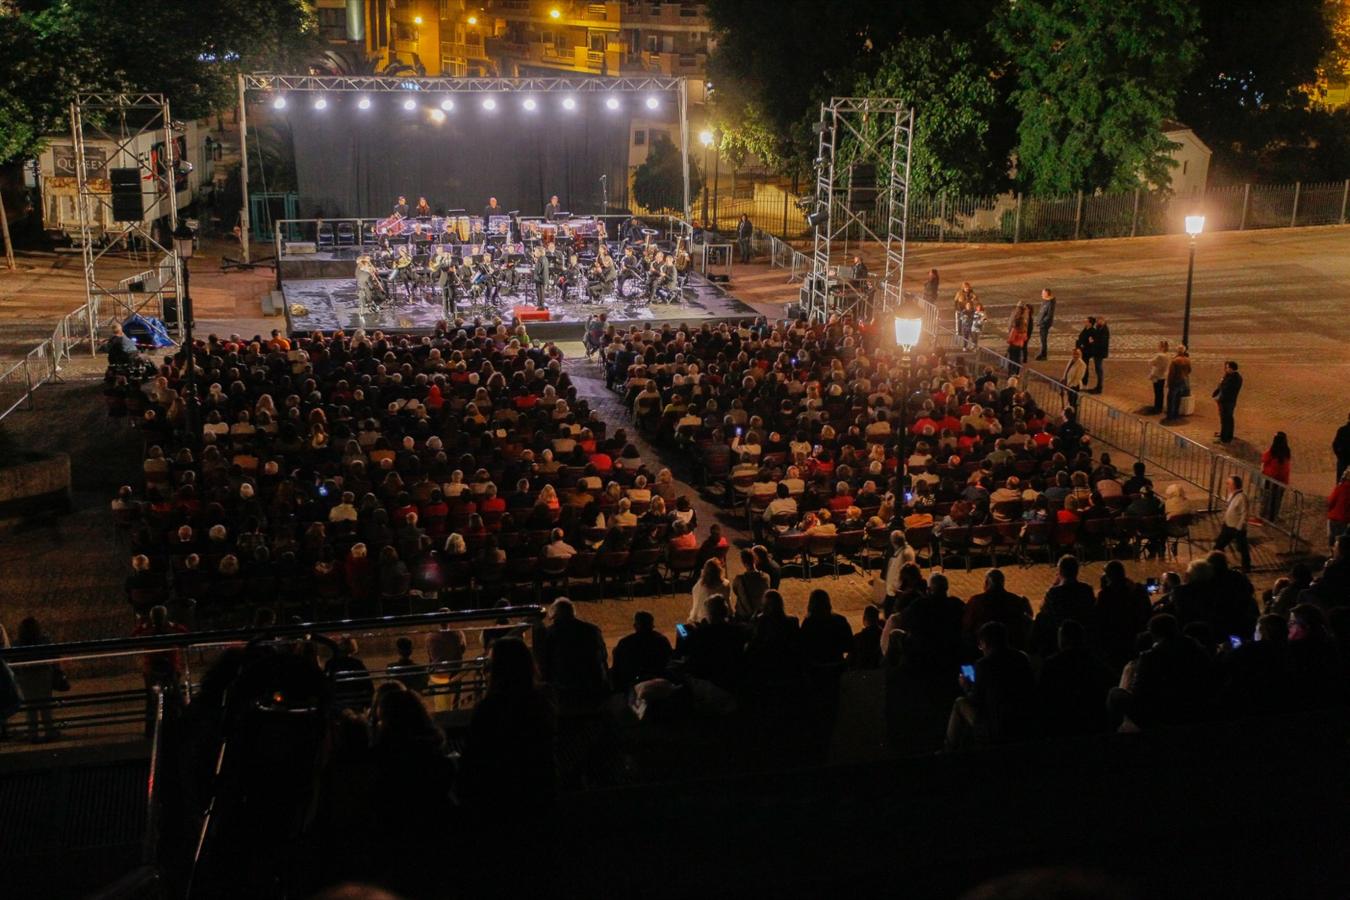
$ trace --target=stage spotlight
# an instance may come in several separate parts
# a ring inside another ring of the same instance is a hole
[[[403,109],[410,111],[415,110],[417,105],[415,100],[411,98],[407,98],[403,103]]]
[[[659,107],[660,103],[658,98],[654,96],[650,96],[645,101],[647,109],[654,110]]]
[[[433,109],[430,114],[432,121],[438,124],[444,122],[446,117],[444,112],[439,109]]]
[[[534,111],[538,105],[533,97],[528,97],[524,99],[523,104],[522,104],[525,110],[530,111]]]
[[[280,110],[286,108],[286,98],[282,95],[278,95],[273,101],[272,105],[274,109]]]
[[[565,97],[562,102],[563,107],[568,111],[575,110],[576,106],[576,100],[572,97]]]
[[[606,99],[605,104],[606,108],[612,111],[619,109],[620,104],[618,99],[615,97],[610,97]]]
[[[371,105],[371,101],[369,97],[361,97],[358,102],[358,107],[363,110],[369,109]]]
[[[550,9],[549,14],[550,18],[557,20],[561,18],[561,10],[555,7]]]
[[[496,109],[496,101],[491,97],[487,97],[482,102],[482,107],[486,110],[490,111]]]
[[[314,102],[313,105],[316,110],[324,110],[327,106],[327,99],[320,95]]]
[[[478,24],[478,20],[476,16],[470,15],[467,20],[467,24],[471,26],[475,26]]]
[[[414,24],[420,26],[424,23],[424,18],[420,15],[415,15],[413,19]]]
[[[448,113],[454,109],[454,100],[447,98],[440,103],[440,109]]]

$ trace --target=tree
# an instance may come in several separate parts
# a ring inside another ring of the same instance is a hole
[[[910,191],[917,193],[992,193],[1006,186],[1010,136],[995,127],[1000,117],[1000,96],[988,68],[977,61],[975,47],[948,34],[905,39],[883,52],[877,72],[860,77],[854,87],[853,96],[900,97],[915,107],[916,118],[911,157]]]
[[[667,134],[658,132],[649,145],[646,160],[634,170],[632,181],[632,194],[637,204],[648,210],[683,210],[683,179],[681,169],[681,153]],[[692,193],[700,181],[701,176],[698,167],[691,158],[689,165],[689,179]]]
[[[1097,189],[1122,190],[1137,186],[1141,178],[1158,185],[1169,184],[1172,163],[1167,154],[1174,146],[1161,134],[1161,123],[1175,115],[1176,98],[1199,56],[1195,37],[1199,21],[1190,0],[1018,0],[995,22],[995,32],[1016,75],[1012,101],[1020,115],[1017,149],[1018,178],[1033,192],[1048,194]]]
[[[63,129],[68,105],[77,91],[135,91],[167,94],[175,118],[199,118],[235,103],[234,78],[237,72],[296,67],[321,47],[310,5],[304,0],[176,0],[170,3],[147,3],[142,0],[16,0],[0,11],[0,163],[33,155],[40,149],[43,136]]]

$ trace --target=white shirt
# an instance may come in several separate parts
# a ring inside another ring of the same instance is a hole
[[[1160,352],[1152,358],[1150,365],[1150,374],[1149,376],[1151,381],[1164,381],[1166,377],[1170,362],[1169,356],[1164,353]]]
[[[1246,531],[1249,515],[1249,501],[1241,489],[1229,495],[1226,508],[1223,514],[1223,525],[1226,527]]]
[[[550,542],[545,548],[545,556],[548,558],[570,558],[578,552],[563,540]]]
[[[692,588],[692,602],[688,620],[691,623],[700,623],[708,617],[708,601],[712,596],[720,594],[730,599],[731,589],[729,583],[724,582],[721,586],[707,587],[701,577]]]
[[[886,592],[888,596],[893,596],[898,593],[900,582],[900,573],[903,566],[916,561],[916,554],[914,548],[907,545],[899,552],[893,554],[888,562],[885,576]]]
[[[771,521],[775,515],[782,513],[788,513],[794,516],[798,513],[798,507],[797,502],[791,497],[785,498],[776,498],[767,505],[763,514],[764,521]]]

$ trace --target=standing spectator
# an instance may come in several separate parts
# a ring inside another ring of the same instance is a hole
[[[836,670],[841,667],[853,644],[853,633],[846,619],[833,611],[829,592],[816,588],[809,596],[806,616],[801,623],[800,639],[803,658],[807,665],[817,670]]]
[[[1014,309],[1010,319],[1007,343],[1008,343],[1009,375],[1016,375],[1020,373],[1022,363],[1026,361],[1027,347],[1030,339],[1031,317],[1030,305],[1019,303]]]
[[[729,692],[735,691],[744,675],[748,632],[742,624],[731,621],[728,601],[724,595],[714,595],[708,600],[705,620],[693,629],[683,648],[689,674]]]
[[[1074,620],[1085,626],[1092,634],[1095,617],[1093,588],[1078,579],[1080,566],[1076,557],[1067,553],[1058,560],[1058,573],[1054,583],[1047,591],[1040,611],[1033,624],[1031,640],[1031,650],[1043,658],[1047,657],[1057,649],[1059,627],[1065,620]]]
[[[1079,392],[1086,380],[1088,371],[1081,348],[1075,347],[1069,360],[1066,365],[1063,376],[1063,383],[1066,389],[1064,401],[1066,405],[1077,408]]]
[[[1338,538],[1345,533],[1350,525],[1350,466],[1342,471],[1340,480],[1329,497],[1327,515],[1329,546],[1335,546]]]
[[[1215,436],[1220,444],[1230,443],[1234,435],[1234,414],[1238,396],[1243,384],[1242,376],[1238,372],[1238,363],[1230,360],[1225,363],[1224,374],[1219,384],[1212,393],[1212,397],[1217,401],[1220,421],[1220,430]]]
[[[1249,573],[1251,569],[1250,552],[1247,531],[1250,508],[1248,499],[1243,491],[1242,478],[1233,474],[1226,479],[1227,496],[1226,505],[1222,518],[1222,525],[1214,546],[1215,550],[1223,551],[1231,543],[1235,541],[1241,555],[1243,573]]]
[[[1169,365],[1166,377],[1166,387],[1167,391],[1165,423],[1180,418],[1183,398],[1190,394],[1190,377],[1192,370],[1187,347],[1181,343]]]
[[[1096,601],[1096,617],[1100,630],[1100,639],[1105,659],[1116,668],[1122,667],[1133,656],[1139,634],[1146,629],[1152,606],[1145,588],[1127,577],[1123,562],[1111,559],[1104,568]]]
[[[697,624],[707,618],[708,603],[711,597],[718,595],[728,597],[731,593],[731,586],[725,577],[723,565],[717,558],[711,558],[704,563],[698,580],[692,588],[691,606],[688,618],[688,623]]]
[[[753,233],[753,226],[747,214],[742,213],[738,222],[736,230],[736,235],[740,259],[739,262],[743,264],[750,264],[752,257],[752,250],[751,241]]]
[[[1036,322],[1039,333],[1040,343],[1040,351],[1036,360],[1046,360],[1049,334],[1054,322],[1057,301],[1052,291],[1047,287],[1041,291],[1041,304],[1037,313]]]
[[[52,692],[69,690],[69,681],[58,663],[39,663],[14,666],[14,674],[18,689],[25,701],[28,739],[34,743],[57,740],[60,736],[53,723]],[[14,641],[14,647],[34,646],[51,643],[50,638],[43,632],[37,618],[27,617],[20,622]]]
[[[350,709],[361,713],[370,707],[374,691],[368,668],[359,657],[359,647],[357,641],[349,635],[345,635],[338,642],[333,655],[326,664],[324,671],[332,686],[334,707],[338,709]]]
[[[1105,318],[1097,316],[1093,332],[1093,350],[1092,361],[1096,375],[1096,383],[1090,392],[1096,394],[1102,394],[1104,383],[1103,362],[1109,357],[1110,331]]]
[[[554,755],[555,711],[536,683],[534,663],[528,647],[518,638],[506,637],[494,641],[489,652],[487,695],[474,707],[461,762],[460,793],[468,805],[486,812],[513,815],[549,804],[557,781]]]
[[[1022,648],[1033,617],[1031,606],[1027,598],[1007,591],[1005,585],[1005,573],[1000,569],[990,569],[986,574],[983,592],[972,597],[963,610],[962,630],[970,646],[974,647],[979,630],[989,621],[1001,622],[1007,630],[1010,642],[1015,647]]]
[[[153,736],[156,705],[153,690],[158,686],[163,692],[166,712],[172,707],[177,697],[183,668],[182,652],[178,648],[147,653],[142,660],[143,674],[146,690],[146,737]],[[167,608],[161,604],[150,608],[147,619],[138,623],[132,632],[133,636],[144,636],[188,633],[188,629],[183,625],[170,621]]]
[[[887,609],[894,609],[901,587],[901,573],[905,566],[916,563],[916,552],[907,542],[904,532],[898,529],[891,532],[889,554],[884,564],[884,602]]]
[[[973,681],[963,673],[958,678],[962,695],[954,702],[948,726],[946,745],[948,750],[964,749],[977,744],[994,743],[1024,735],[1031,719],[1035,692],[1033,671],[1027,655],[1009,646],[1006,628],[1000,622],[988,622],[979,630],[978,643],[981,657],[974,666],[975,677]]]
[[[1262,473],[1268,480],[1264,499],[1262,516],[1269,521],[1273,522],[1277,520],[1285,488],[1289,484],[1291,476],[1291,450],[1286,433],[1282,431],[1276,433],[1271,445],[1261,456]]]
[[[1151,360],[1149,376],[1153,391],[1153,405],[1149,411],[1153,414],[1160,414],[1164,408],[1164,395],[1170,361],[1168,341],[1164,340],[1158,343],[1158,351]]]
[[[880,637],[882,630],[880,616],[881,610],[877,607],[870,604],[863,609],[863,627],[853,636],[853,646],[849,654],[849,664],[854,669],[868,670],[879,668],[882,660]]]
[[[962,315],[968,303],[972,308],[977,300],[977,295],[969,281],[964,281],[954,297],[954,326],[959,334],[964,334],[962,327]]]
[[[654,629],[654,617],[649,611],[641,610],[634,613],[633,632],[618,641],[613,652],[613,664],[610,674],[613,688],[618,691],[624,691],[636,684],[663,676],[672,656],[672,647],[668,637]]]
[[[1332,445],[1333,452],[1336,458],[1337,480],[1339,481],[1345,470],[1350,467],[1350,417],[1336,432]]]
[[[428,685],[428,674],[424,671],[416,671],[420,668],[413,659],[413,641],[404,635],[396,640],[397,659],[386,666],[387,676],[398,681],[408,690],[419,694],[425,691]]]
[[[1058,651],[1047,658],[1041,668],[1039,689],[1043,722],[1047,734],[1053,736],[1094,734],[1104,731],[1108,721],[1103,699],[1111,685],[1111,678],[1106,669],[1088,650],[1086,631],[1080,623],[1070,620],[1061,624],[1058,634]]]
[[[743,549],[739,554],[744,571],[732,580],[732,591],[734,598],[734,614],[736,618],[745,621],[750,621],[760,611],[764,594],[770,589],[770,577],[758,568],[754,553],[749,549]]]
[[[1095,316],[1090,316],[1085,319],[1085,323],[1075,342],[1075,347],[1080,350],[1083,361],[1090,368],[1096,353],[1096,347],[1095,343],[1097,335],[1096,328],[1097,320]],[[1085,389],[1089,378],[1085,375],[1083,382]]]
[[[599,627],[576,618],[574,606],[569,599],[560,597],[552,603],[539,652],[541,676],[555,691],[560,702],[591,702],[604,695],[608,686],[607,649]]]
[[[925,301],[931,304],[936,305],[939,294],[940,284],[939,274],[937,268],[930,268],[927,278],[924,283],[923,288],[923,296]]]

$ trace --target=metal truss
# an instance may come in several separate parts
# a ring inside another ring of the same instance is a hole
[[[153,223],[167,216],[170,236],[177,227],[177,194],[174,181],[178,161],[175,125],[166,96],[156,94],[78,93],[70,105],[70,117],[76,167],[77,199],[90,334],[94,335],[100,323],[94,320],[102,298],[108,297],[127,318],[154,304],[158,313],[167,301],[176,304],[180,340],[183,326],[181,266],[171,237],[165,245],[154,233]],[[138,222],[117,222],[113,228],[103,227],[104,213],[112,210],[111,184],[91,181],[86,166],[86,142],[92,140],[111,144],[106,160],[109,174],[113,168],[136,168],[140,176],[143,216]],[[142,248],[158,257],[157,276],[142,283],[143,291],[132,291],[125,261]],[[147,134],[161,138],[164,152],[158,161],[136,147],[139,139]],[[114,257],[123,263],[112,267]]]
[[[899,98],[835,97],[821,105],[813,213],[824,213],[826,219],[815,227],[812,257],[812,274],[806,294],[807,312],[813,320],[823,321],[834,313],[851,314],[860,319],[872,319],[899,302],[902,295],[907,227],[907,204],[914,121],[913,107]],[[866,239],[885,244],[885,266],[880,285],[861,286],[843,279],[832,279],[831,273],[845,258],[850,229]],[[877,209],[886,224],[881,234],[853,205],[854,173],[859,164],[872,164],[876,169]]]
[[[265,74],[256,73],[242,75],[244,91],[323,91],[468,93],[473,92],[530,92],[534,93],[567,92],[590,93],[655,91],[683,91],[686,79],[682,77],[595,77],[483,78],[381,76],[326,76]]]
[[[247,92],[254,91],[275,93],[290,91],[390,93],[554,93],[558,92],[596,94],[625,92],[675,91],[676,95],[680,132],[679,144],[683,163],[683,214],[687,221],[690,213],[688,83],[686,77],[604,77],[482,78],[375,76],[326,76],[254,73],[238,75],[238,108],[240,112],[241,172],[243,203],[240,212],[240,232],[241,254],[246,263],[251,261],[249,237],[249,163],[247,109]]]

